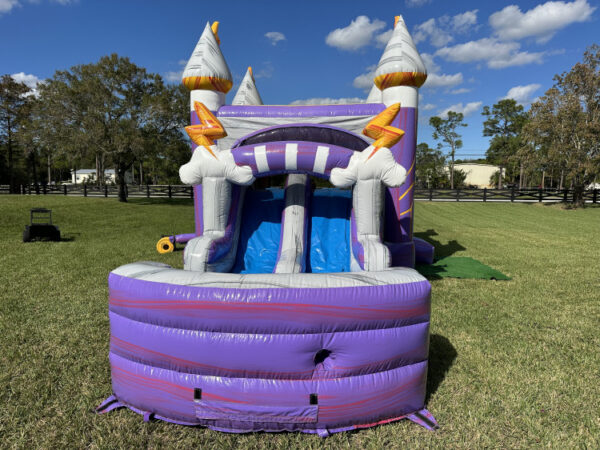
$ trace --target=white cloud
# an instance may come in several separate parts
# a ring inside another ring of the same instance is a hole
[[[435,18],[431,18],[425,22],[418,25],[414,28],[412,37],[415,43],[418,43],[429,39],[431,45],[438,47],[444,46],[453,40],[453,37],[447,32],[437,26]]]
[[[270,41],[273,46],[277,45],[277,43],[286,39],[285,35],[283,33],[275,31],[271,31],[264,34],[265,37],[270,40]]]
[[[439,117],[443,118],[447,118],[448,112],[451,111],[459,113],[462,113],[465,117],[477,111],[481,108],[482,102],[480,101],[478,102],[470,102],[465,105],[461,102],[450,106],[439,113]]]
[[[473,10],[452,16],[444,15],[437,19],[432,18],[416,26],[413,30],[413,39],[415,43],[429,40],[430,44],[436,47],[442,47],[454,40],[453,34],[463,34],[469,31],[471,27],[475,26],[477,22],[477,16],[478,10]]]
[[[13,8],[21,6],[22,0],[0,0],[0,15],[4,13],[10,12]],[[79,2],[77,0],[50,0],[54,3],[57,3],[63,6]],[[28,0],[28,3],[32,3],[36,4],[41,2],[38,0]]]
[[[385,22],[374,18],[372,22],[367,16],[360,15],[347,26],[343,28],[339,28],[332,31],[328,34],[325,41],[327,45],[343,50],[352,51],[362,48],[370,44],[374,34],[385,27]]]
[[[181,82],[183,73],[183,69],[179,71],[170,71],[166,72],[163,76],[166,81],[171,82]]]
[[[422,53],[420,56],[429,74],[430,73],[434,73],[439,71],[440,69],[439,65],[435,63],[433,55],[426,53]]]
[[[528,64],[532,63],[541,64],[543,61],[544,52],[518,52],[511,55],[506,55],[506,57],[499,57],[492,59],[488,61],[488,67],[494,69],[499,69],[512,66],[519,66]]]
[[[380,34],[375,37],[376,46],[380,47],[384,47],[387,44],[391,37],[393,33],[393,29],[390,29]]]
[[[455,89],[450,91],[450,94],[454,94],[455,95],[467,93],[471,91],[471,89],[467,88],[458,88],[460,89]]]
[[[417,7],[422,6],[431,2],[431,0],[405,0],[405,2],[406,6],[411,7]]]
[[[514,99],[518,103],[523,105],[527,105],[536,100],[532,98],[532,94],[539,89],[542,85],[535,83],[532,84],[515,86],[508,91],[506,96],[502,99]]]
[[[258,70],[253,72],[253,75],[255,79],[266,78],[270,78],[273,76],[274,70],[275,70],[273,64],[269,61],[267,61],[263,63],[263,64]]]
[[[0,0],[0,14],[7,13],[11,11],[14,7],[20,6],[19,1],[17,0]]]
[[[435,109],[436,105],[435,104],[427,103],[429,104],[425,104],[419,107],[420,110],[426,111],[430,110]]]
[[[375,76],[376,64],[371,66],[367,67],[367,72],[356,77],[353,81],[353,86],[356,88],[361,89],[367,92],[372,88]]]
[[[467,11],[461,14],[455,15],[452,19],[452,26],[453,30],[460,33],[464,33],[468,31],[470,27],[476,25],[477,21],[477,16],[478,10],[470,10],[472,11]]]
[[[302,100],[297,100],[293,101],[290,105],[298,106],[307,105],[324,105],[343,104],[347,104],[366,103],[364,98],[353,97],[351,98],[313,98]]]
[[[484,38],[482,39],[439,49],[434,55],[440,56],[449,61],[465,63],[480,61],[486,61],[489,68],[497,69],[534,63],[539,63],[543,62],[544,52],[519,52],[520,44],[516,42],[502,42],[493,38]]]
[[[447,87],[452,87],[461,84],[463,81],[463,76],[460,72],[452,75],[448,74],[429,74],[425,83],[424,87],[430,88]]]
[[[38,91],[37,86],[42,83],[44,83],[44,81],[36,76],[32,74],[26,74],[23,72],[19,72],[21,73],[17,73],[10,75],[16,82],[23,83],[31,89],[31,93],[25,95],[31,95],[38,96]]]
[[[26,84],[30,89],[36,88],[39,83],[44,81],[32,74],[26,74],[23,72],[19,72],[21,73],[17,73],[10,75],[15,81]]]
[[[536,37],[539,43],[543,43],[552,38],[557,31],[573,23],[587,21],[595,10],[586,0],[576,0],[572,2],[556,1],[549,1],[523,13],[517,5],[510,5],[490,16],[489,23],[494,29],[498,37],[505,40],[514,39],[520,39],[531,36]]]

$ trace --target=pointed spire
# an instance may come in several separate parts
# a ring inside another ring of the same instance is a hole
[[[382,94],[379,88],[374,84],[371,89],[366,100],[366,103],[381,103],[382,101]]]
[[[392,36],[385,49],[376,70],[374,82],[378,88],[382,90],[394,86],[411,86],[420,87],[425,81],[427,77],[427,72],[424,64],[408,31],[402,16],[396,16],[395,21],[395,27]]]
[[[251,67],[248,67],[247,71],[233,100],[231,105],[263,105],[263,102],[257,89],[253,75]]]
[[[219,47],[218,38],[216,34],[218,27],[218,22],[215,22],[212,28],[208,22],[184,70],[182,83],[190,90],[205,90],[218,91],[226,94],[232,87],[232,77],[229,69]]]

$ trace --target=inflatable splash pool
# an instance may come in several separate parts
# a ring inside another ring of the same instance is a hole
[[[110,357],[113,393],[99,408],[100,413],[124,406],[149,418],[231,432],[272,431],[299,431],[323,435],[408,418],[430,429],[438,426],[424,405],[427,370],[431,285],[414,269],[415,243],[412,237],[412,202],[417,92],[426,72],[402,20],[398,19],[380,66],[385,77],[379,79],[380,97],[366,104],[317,106],[263,106],[249,70],[231,106],[223,106],[224,93],[231,87],[231,77],[217,43],[216,27],[207,26],[184,72],[184,83],[192,90],[191,126],[186,128],[193,142],[193,158],[179,170],[183,182],[194,185],[196,232],[167,238],[171,242],[186,242],[183,270],[159,263],[139,262],[117,268],[109,275]],[[284,189],[257,189],[254,182],[259,178],[282,174],[287,178]],[[400,42],[412,57],[390,66]],[[331,189],[315,189],[311,176],[329,180]],[[422,241],[416,245],[425,257],[433,253]]]

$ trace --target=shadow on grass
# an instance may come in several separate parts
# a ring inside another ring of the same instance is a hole
[[[430,281],[444,279],[440,274],[446,271],[444,267],[442,267],[426,264],[417,264],[415,267],[416,270],[424,276]]]
[[[145,206],[156,205],[184,206],[193,206],[193,199],[189,198],[133,198],[129,198],[128,203],[135,205]]]
[[[423,232],[414,233],[414,236],[422,239],[435,246],[435,260],[450,256],[457,252],[462,251],[467,249],[463,246],[455,240],[450,240],[447,244],[443,244],[437,240],[432,237],[439,235],[434,229],[430,229]]]
[[[453,364],[458,354],[451,342],[446,337],[433,333],[430,337],[429,360],[428,366],[427,389],[425,403],[427,405],[431,397],[437,390],[445,378],[450,368]]]

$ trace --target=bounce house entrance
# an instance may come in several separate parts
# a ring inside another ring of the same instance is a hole
[[[329,189],[318,189],[307,194],[306,201],[306,209],[308,213],[306,227],[305,266],[304,273],[315,273],[350,272],[350,219],[352,204],[352,195],[351,190]],[[285,221],[284,209],[286,205],[285,190],[281,188],[270,188],[263,190],[248,189],[245,195],[238,248],[233,273],[274,273],[282,244],[282,221]]]

